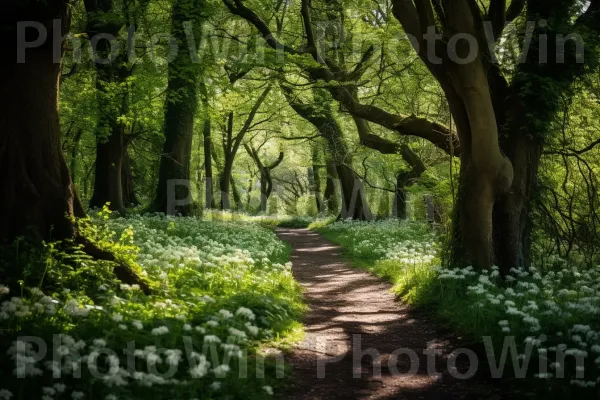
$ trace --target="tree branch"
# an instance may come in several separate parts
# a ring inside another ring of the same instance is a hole
[[[364,105],[358,102],[346,87],[338,85],[331,85],[328,89],[335,100],[341,103],[346,110],[354,116],[377,124],[403,135],[417,136],[427,140],[449,154],[454,150],[454,155],[460,155],[460,147],[458,139],[446,127],[415,116],[405,117],[389,113],[373,105]],[[253,25],[263,35],[268,45],[275,49],[284,49],[293,54],[307,54],[279,43],[273,36],[267,25],[251,10],[244,6],[240,0],[222,0],[232,13],[241,17]],[[402,21],[406,18],[409,26],[414,26],[416,37],[419,37],[418,15],[411,1],[403,0],[394,0],[394,14],[403,14],[398,11],[407,11],[409,15],[402,15]],[[326,82],[336,82],[336,76],[325,66],[305,68],[313,80],[322,80]],[[302,7],[309,7],[305,0]],[[310,17],[304,24],[310,23]],[[407,33],[411,33],[406,27]],[[440,72],[436,70],[434,75]]]
[[[243,5],[242,0],[222,0],[231,13],[240,17],[251,23],[261,34],[268,45],[275,50],[282,50],[291,54],[304,54],[304,53],[281,43],[273,36],[269,28],[255,12]]]

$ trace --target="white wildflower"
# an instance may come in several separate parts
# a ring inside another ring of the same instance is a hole
[[[222,364],[213,369],[213,372],[215,375],[220,377],[225,375],[230,371],[230,367],[226,364]]]
[[[250,320],[254,320],[255,318],[255,316],[253,312],[249,309],[244,307],[239,307],[235,314],[237,316],[244,317]]]
[[[263,386],[263,390],[269,395],[273,395],[273,390],[271,386]]]
[[[159,327],[152,329],[151,334],[155,336],[158,336],[163,335],[169,333],[169,329],[165,326],[160,326],[162,327]]]
[[[204,337],[204,343],[221,343],[221,342],[220,338],[214,335],[208,335]]]
[[[8,390],[4,389],[0,389],[0,400],[10,400],[13,396],[12,392],[11,392]]]
[[[136,329],[141,330],[143,329],[143,325],[141,321],[137,320],[136,320],[132,322],[132,324]]]
[[[221,318],[225,319],[229,319],[233,317],[233,314],[229,311],[224,309],[220,309],[218,313]]]

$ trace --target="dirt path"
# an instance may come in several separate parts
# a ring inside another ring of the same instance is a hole
[[[501,393],[476,379],[462,380],[453,378],[449,373],[445,356],[431,357],[423,353],[425,349],[437,349],[448,355],[452,351],[450,341],[433,329],[433,325],[421,316],[415,316],[409,308],[397,302],[389,290],[390,285],[367,273],[351,268],[342,261],[339,248],[322,238],[319,234],[306,230],[278,229],[278,236],[293,247],[292,259],[295,278],[305,289],[306,300],[310,308],[305,318],[306,337],[287,358],[294,368],[289,391],[283,398],[292,400],[351,399],[501,399]],[[381,376],[376,373],[377,353],[372,351],[376,358],[366,355],[360,359],[362,354],[373,348],[380,354]],[[414,351],[413,360],[407,355],[392,356],[393,352],[402,348]],[[428,375],[428,368],[444,373],[439,377]],[[468,364],[461,364],[462,355],[458,363],[458,371],[466,371]],[[416,372],[407,374],[412,365]],[[396,370],[404,376],[392,372]]]

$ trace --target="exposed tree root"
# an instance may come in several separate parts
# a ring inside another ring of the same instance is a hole
[[[140,289],[147,295],[151,295],[151,290],[149,282],[144,278],[137,274],[130,265],[116,258],[114,254],[100,248],[87,239],[79,237],[76,241],[76,244],[82,245],[85,253],[97,260],[109,261],[115,263],[115,266],[113,271],[117,278],[122,282],[129,285],[139,285]]]

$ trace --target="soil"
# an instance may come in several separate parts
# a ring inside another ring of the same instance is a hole
[[[305,299],[310,309],[304,319],[306,335],[304,340],[296,345],[286,358],[293,368],[291,383],[283,398],[291,400],[362,399],[491,399],[516,398],[515,393],[508,395],[504,393],[507,389],[497,381],[492,381],[479,371],[469,379],[458,379],[457,375],[468,371],[470,364],[466,355],[456,358],[456,372],[448,368],[448,355],[457,348],[456,337],[438,327],[426,313],[415,310],[397,300],[390,290],[390,284],[366,272],[352,268],[341,256],[341,249],[326,240],[319,234],[305,229],[277,229],[278,236],[292,246],[293,274],[305,291]],[[480,360],[480,364],[487,364],[487,360]]]

